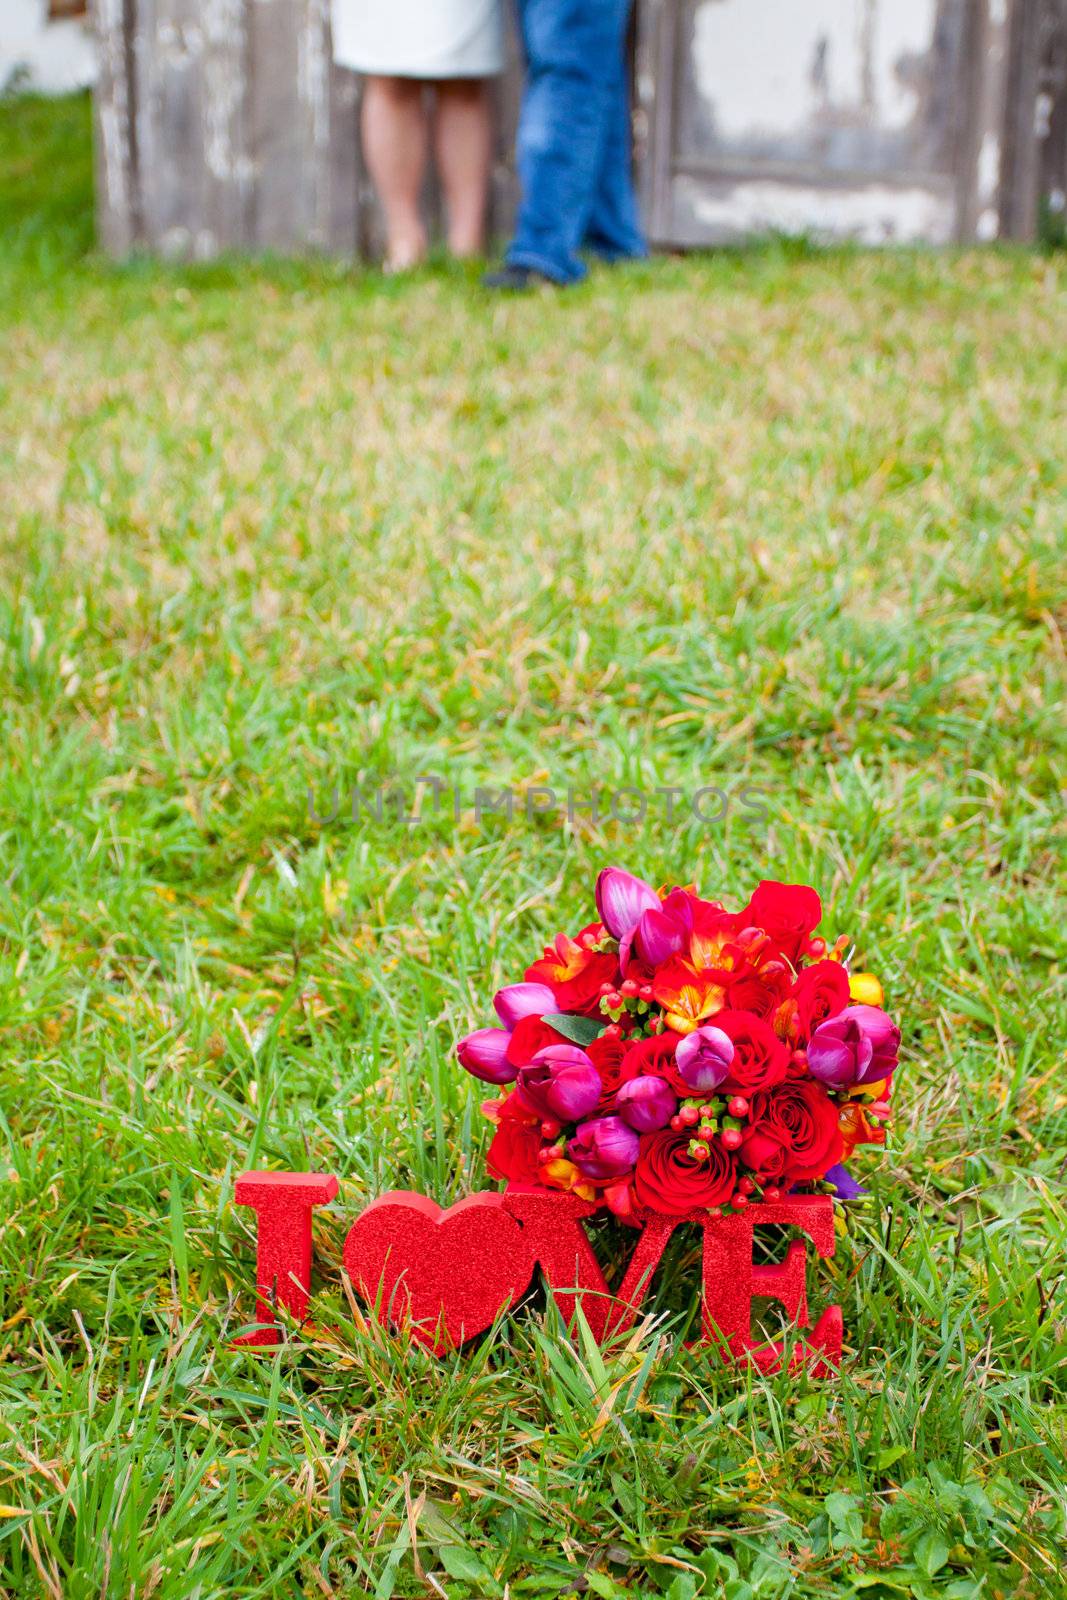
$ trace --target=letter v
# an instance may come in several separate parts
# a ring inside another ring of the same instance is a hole
[[[548,1192],[508,1190],[503,1197],[505,1208],[522,1226],[562,1316],[570,1324],[578,1301],[598,1344],[630,1329],[674,1227],[685,1218],[656,1217],[645,1221],[617,1296],[610,1291],[581,1219],[594,1213],[596,1207],[572,1195]]]

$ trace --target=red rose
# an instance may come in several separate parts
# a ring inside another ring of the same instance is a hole
[[[786,1045],[778,1038],[770,1024],[751,1012],[728,1009],[717,1013],[712,1020],[714,1026],[726,1033],[733,1043],[735,1052],[728,1077],[721,1086],[721,1093],[749,1096],[758,1091],[768,1089],[784,1081],[788,1070],[790,1052]]]
[[[790,885],[771,880],[765,880],[760,883],[742,917],[746,924],[752,923],[769,934],[776,948],[795,966],[802,951],[821,918],[822,910],[820,898],[812,888],[801,885]]]
[[[549,1046],[569,1042],[539,1016],[527,1015],[517,1023],[510,1037],[506,1052],[507,1061],[517,1068],[530,1064],[538,1051]]]
[[[599,1014],[600,989],[605,982],[616,982],[619,976],[618,957],[610,952],[597,952],[588,946],[604,931],[598,923],[580,931],[576,940],[562,933],[557,936],[552,946],[546,947],[543,958],[528,968],[525,974],[526,981],[543,983],[550,987],[561,1012]]]
[[[769,1018],[789,992],[792,982],[791,972],[782,962],[770,961],[758,969],[746,965],[727,983],[727,1003],[730,1009],[750,1012],[762,1018]]]
[[[820,1083],[811,1078],[789,1081],[768,1092],[759,1092],[751,1098],[748,1121],[740,1151],[741,1162],[763,1179],[793,1184],[821,1178],[828,1169],[840,1162],[843,1152],[843,1138],[838,1124],[839,1110]]]
[[[644,1038],[630,1044],[622,1061],[619,1082],[625,1082],[636,1076],[656,1076],[664,1079],[681,1098],[692,1097],[694,1092],[682,1077],[675,1064],[675,1054],[681,1035],[668,1031]]]
[[[707,1158],[698,1160],[689,1154],[691,1132],[687,1129],[676,1131],[665,1129],[642,1137],[633,1182],[635,1197],[639,1205],[662,1214],[681,1216],[691,1211],[724,1203],[730,1199],[736,1187],[736,1169],[734,1159],[717,1138],[709,1141]]]
[[[843,966],[837,961],[827,959],[818,961],[800,972],[788,996],[775,1013],[774,1024],[776,1033],[797,1045],[805,1045],[819,1024],[847,1007],[850,999],[849,980]]]
[[[486,1156],[487,1169],[493,1177],[515,1183],[535,1183],[539,1180],[538,1157],[542,1142],[538,1123],[520,1121],[512,1117],[505,1117],[500,1120]]]
[[[602,1091],[596,1115],[613,1108],[615,1094],[623,1079],[621,1072],[622,1063],[631,1046],[627,1040],[607,1038],[601,1035],[586,1046],[586,1053],[594,1063],[601,1079]]]

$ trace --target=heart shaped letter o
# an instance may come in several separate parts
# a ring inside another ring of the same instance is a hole
[[[519,1222],[504,1209],[502,1194],[474,1194],[444,1211],[433,1201],[412,1191],[386,1192],[362,1213],[348,1233],[343,1252],[344,1264],[358,1293],[372,1306],[376,1304],[381,1322],[398,1322],[410,1315],[412,1335],[439,1355],[490,1327],[501,1310],[514,1304],[528,1287],[536,1261]]]

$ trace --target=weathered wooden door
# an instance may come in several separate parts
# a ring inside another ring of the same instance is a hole
[[[1036,79],[1040,14],[1050,0],[644,0],[638,55],[641,160],[647,220],[654,243],[684,245],[725,242],[775,230],[876,243],[921,241],[940,243],[1032,233],[1037,202],[1033,130],[1035,88],[1027,94],[1028,74]]]

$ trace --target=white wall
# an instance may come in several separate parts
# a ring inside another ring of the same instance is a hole
[[[86,86],[95,79],[95,57],[88,25],[82,20],[47,21],[47,0],[0,0],[0,92],[10,81],[13,73],[23,66],[29,71],[29,86],[48,92],[60,92]]]

